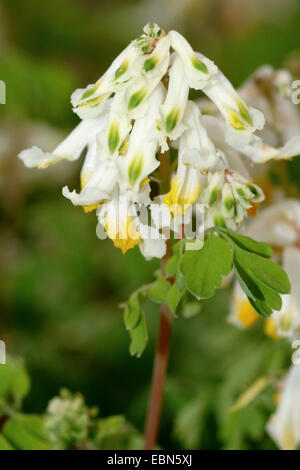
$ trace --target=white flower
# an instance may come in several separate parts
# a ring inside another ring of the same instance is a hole
[[[95,170],[85,184],[82,182],[82,188],[79,194],[74,190],[71,193],[66,185],[62,191],[64,196],[72,201],[73,205],[80,205],[84,206],[86,212],[94,209],[101,202],[111,197],[113,191],[116,186],[119,174],[115,160],[106,159],[100,161]]]
[[[285,379],[281,393],[279,404],[275,412],[267,425],[267,431],[280,449],[287,450],[294,450],[300,443],[300,402],[299,398],[300,394],[300,365],[293,365],[290,369]]]
[[[79,192],[63,187],[63,195],[87,211],[97,208],[99,223],[120,248],[124,251],[138,244],[146,258],[152,253],[163,255],[165,240],[153,243],[160,230],[171,230],[179,234],[184,216],[190,222],[197,212],[197,203],[202,203],[205,209],[205,224],[199,228],[221,225],[235,229],[263,198],[262,190],[250,181],[242,164],[236,165],[239,159],[239,152],[243,152],[255,161],[260,161],[268,155],[278,156],[278,149],[267,148],[255,132],[263,127],[264,121],[262,113],[247,105],[213,62],[193,49],[181,35],[174,31],[167,34],[155,24],[149,24],[144,27],[143,34],[129,44],[95,84],[74,92],[71,99],[75,112],[83,119],[80,125],[51,153],[44,152],[36,147],[21,152],[20,157],[28,167],[44,168],[63,159],[76,160],[86,148],[87,152],[81,172],[81,188]],[[188,100],[190,88],[203,91],[214,104],[215,115],[211,120],[209,129],[207,117],[201,115],[197,105]],[[157,184],[161,175],[156,173],[165,152],[165,159],[171,155],[173,174],[167,194],[157,194]],[[154,195],[156,206],[154,211],[166,211],[168,216],[158,228],[146,219],[142,221],[135,213],[141,205],[150,215]],[[118,231],[114,227],[119,199],[124,197],[128,200],[125,210],[121,210],[122,228]],[[293,153],[299,144],[295,134],[279,152],[281,156]],[[282,74],[277,76],[276,87],[286,94],[288,78]],[[121,237],[122,232],[128,233],[132,230],[135,236]],[[152,242],[145,234],[149,230],[153,237]],[[174,155],[178,148],[178,158]]]
[[[239,90],[240,94],[249,103],[261,110],[266,115],[266,126],[261,136],[263,141],[258,141],[251,145],[247,144],[242,147],[241,151],[255,162],[262,163],[274,159],[286,159],[300,154],[300,115],[299,108],[291,102],[292,79],[291,75],[285,70],[275,70],[270,66],[262,66],[254,72],[250,78],[246,82]]]
[[[104,128],[106,120],[106,114],[104,113],[96,119],[83,120],[60,145],[59,144],[53,152],[43,152],[40,148],[35,147],[22,151],[19,156],[27,167],[31,168],[35,167],[40,168],[45,168],[64,159],[73,161],[79,158],[83,150],[93,142],[97,133],[101,132]]]
[[[129,189],[138,193],[141,186],[149,181],[147,177],[159,166],[159,162],[156,158],[156,154],[158,147],[158,132],[156,128],[156,122],[159,117],[160,107],[165,95],[164,87],[160,85],[153,91],[148,100],[148,108],[146,113],[143,117],[136,120],[133,126],[128,145],[128,149],[124,156],[119,157],[118,162],[121,176],[120,183],[121,190]]]
[[[190,45],[183,36],[175,31],[171,31],[169,35],[171,39],[171,44],[173,48],[176,52],[184,64],[186,73],[188,80],[189,87],[194,88],[198,90],[206,86],[208,82],[217,72],[217,68],[212,61],[207,58],[203,55],[199,53],[194,51]]]
[[[258,217],[252,221],[247,228],[246,234],[251,237],[255,238],[260,241],[267,243],[275,247],[282,248],[286,246],[292,246],[299,243],[300,221],[300,205],[299,201],[292,199],[285,199],[261,211]]]
[[[287,247],[284,249],[283,256],[282,265],[288,276],[291,283],[291,293],[282,296],[282,307],[280,311],[274,312],[273,316],[276,326],[276,334],[281,337],[286,337],[292,340],[300,330],[300,294],[298,286],[300,273],[300,249],[297,247]]]
[[[202,91],[215,103],[225,120],[226,124],[226,140],[230,145],[239,150],[243,150],[246,145],[249,145],[260,141],[259,137],[255,136],[254,132],[263,128],[264,124],[264,117],[261,112],[253,108],[249,108],[239,96],[227,78],[226,78],[219,69],[217,73]]]
[[[116,193],[112,200],[101,205],[98,210],[97,213],[99,223],[97,229],[97,234],[100,239],[104,237],[103,228],[116,247],[120,248],[123,254],[135,246],[139,245],[141,252],[147,259],[164,256],[166,250],[165,239],[155,227],[149,226],[147,222],[145,224],[142,219],[148,219],[148,214],[145,212],[138,216],[138,209],[142,208],[129,201],[126,195],[119,195]]]
[[[169,207],[169,210],[176,216],[182,214],[184,214],[189,205],[193,204],[197,199],[201,189],[203,177],[199,170],[194,169],[194,168],[183,163],[183,155],[185,151],[185,145],[184,140],[181,139],[179,144],[178,159],[178,164],[176,174],[172,177],[170,191],[162,198],[162,202]]]
[[[185,165],[192,165],[195,169],[215,171],[215,170],[228,167],[228,164],[225,156],[221,151],[217,150],[208,135],[203,123],[200,111],[197,105],[191,101],[188,101],[183,121],[183,124],[186,129],[182,136],[181,141],[184,147],[182,160]]]
[[[174,61],[169,73],[169,84],[166,99],[162,106],[163,124],[164,133],[173,140],[177,139],[182,133],[185,128],[181,123],[187,103],[189,90],[185,69],[181,59],[177,56]]]
[[[213,174],[209,173],[207,177],[207,185],[203,190],[200,197],[199,202],[205,205],[208,210],[208,215],[206,223],[207,227],[217,225],[235,229],[247,216],[248,211],[251,210],[252,206],[262,201],[264,197],[262,190],[256,185],[250,182],[239,174],[228,169],[217,171]]]

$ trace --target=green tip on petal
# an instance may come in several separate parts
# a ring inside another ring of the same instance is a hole
[[[129,100],[128,109],[132,109],[138,106],[143,100],[146,96],[147,92],[145,89],[141,89],[135,93],[131,96]]]
[[[259,193],[256,187],[252,185],[248,185],[248,187],[253,195],[256,196],[260,195],[259,194]]]
[[[241,188],[237,188],[236,192],[237,192],[238,195],[244,199],[247,199],[247,195],[245,191]]]
[[[239,111],[240,115],[244,121],[245,121],[251,126],[253,123],[252,119],[248,110],[245,104],[241,101],[238,104]]]
[[[96,83],[95,85],[88,89],[82,94],[81,99],[86,99],[92,96],[96,91],[98,87]]]
[[[141,174],[143,165],[143,156],[141,155],[136,155],[132,160],[128,168],[128,176],[129,182],[132,186],[134,185]]]
[[[195,69],[203,73],[208,74],[208,72],[209,72],[207,67],[197,56],[193,56],[192,59],[192,64]]]
[[[143,67],[146,72],[150,71],[154,68],[155,68],[157,61],[154,57],[150,58],[147,58],[149,59],[145,60]]]
[[[217,199],[218,195],[218,191],[217,189],[213,189],[211,193],[209,201],[209,205],[211,205],[215,203]]]
[[[127,61],[124,61],[118,68],[115,72],[115,79],[117,79],[123,75],[128,69],[128,65]]]
[[[171,132],[176,126],[179,118],[180,110],[176,108],[171,111],[166,118],[166,122],[165,123],[167,132]]]
[[[119,128],[118,124],[114,123],[113,123],[110,128],[108,136],[108,146],[111,154],[113,154],[116,150],[120,141]]]
[[[229,211],[233,208],[234,203],[233,199],[229,198],[228,198],[224,200],[224,204],[225,208]]]

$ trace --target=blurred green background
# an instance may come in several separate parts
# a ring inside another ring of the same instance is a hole
[[[122,312],[118,306],[142,283],[151,281],[157,261],[145,262],[137,248],[123,256],[109,240],[99,241],[95,235],[96,219],[94,213],[86,214],[61,196],[61,187],[66,184],[71,188],[78,187],[80,163],[62,163],[47,170],[27,170],[17,158],[18,151],[34,144],[50,151],[79,121],[71,109],[69,97],[74,89],[95,81],[130,40],[139,35],[145,22],[156,21],[164,30],[176,29],[187,37],[195,49],[210,57],[237,87],[258,66],[269,63],[276,67],[287,66],[298,79],[300,75],[300,3],[296,0],[251,0],[64,0],[39,1],[34,0],[0,0],[0,79],[7,83],[6,105],[0,105],[0,184],[1,188],[0,267],[0,338],[5,341],[10,355],[24,358],[32,380],[32,389],[25,402],[25,412],[39,412],[44,410],[48,401],[62,386],[83,393],[89,406],[98,405],[102,415],[123,414],[142,432],[151,374],[158,316],[157,309],[150,304],[146,306],[150,337],[148,347],[140,360],[128,355],[128,336],[122,324]],[[237,398],[255,379],[269,372],[277,372],[290,365],[290,348],[283,340],[273,341],[262,334],[262,322],[249,331],[240,331],[227,323],[230,293],[229,289],[219,291],[214,299],[204,305],[199,315],[189,319],[177,318],[174,324],[169,370],[159,443],[163,448],[250,449],[276,448],[265,432],[265,424],[274,407],[271,391],[266,391],[244,410],[233,414],[227,411]]]

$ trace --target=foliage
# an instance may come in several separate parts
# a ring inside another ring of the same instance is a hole
[[[62,389],[59,396],[55,397],[49,402],[46,412],[41,415],[25,414],[21,411],[21,401],[29,390],[30,380],[24,367],[21,363],[15,360],[11,360],[5,365],[1,366],[0,370],[3,387],[1,391],[0,438],[0,450],[48,450],[89,449],[122,448],[129,449],[133,447],[138,448],[141,444],[141,439],[134,427],[128,424],[123,416],[112,416],[105,418],[99,418],[97,408],[88,408],[81,393],[73,394],[66,389]],[[19,400],[11,402],[11,397],[17,398]]]
[[[30,122],[59,125],[62,133],[77,120],[70,111],[69,96],[72,90],[81,84],[94,82],[130,37],[134,37],[145,22],[144,13],[150,10],[157,23],[167,23],[183,32],[196,48],[213,57],[235,85],[239,84],[257,67],[265,63],[266,57],[276,67],[289,63],[299,77],[299,62],[295,49],[298,45],[300,10],[281,14],[286,5],[269,9],[265,18],[261,12],[248,14],[247,1],[227,10],[224,2],[196,2],[185,10],[169,11],[170,2],[148,2],[144,1],[101,2],[65,1],[63,9],[59,0],[41,3],[36,0],[4,0],[1,5],[0,79],[7,81],[8,104],[1,106],[1,127],[6,122],[13,137],[13,148],[3,153],[2,146],[7,140],[1,135],[1,185],[7,192],[0,205],[1,221],[0,240],[1,244],[0,301],[1,306],[0,339],[5,339],[9,353],[25,358],[32,381],[31,392],[10,392],[10,398],[0,398],[1,417],[8,404],[19,412],[22,400],[25,415],[43,413],[46,404],[62,386],[82,391],[88,403],[101,405],[102,416],[116,415],[105,431],[101,430],[97,448],[109,448],[110,430],[119,429],[113,439],[115,448],[135,448],[140,437],[123,426],[118,414],[123,411],[142,432],[156,335],[158,304],[147,301],[143,304],[149,340],[141,361],[129,356],[127,332],[121,329],[121,313],[117,306],[140,285],[153,282],[152,274],[157,262],[146,263],[136,250],[123,256],[107,241],[100,242],[95,238],[93,217],[85,216],[58,196],[57,189],[62,183],[62,174],[71,188],[79,184],[71,167],[63,164],[48,170],[48,175],[26,171],[16,163],[16,154],[26,146]],[[217,289],[213,299],[197,301],[189,292],[180,302],[173,328],[172,348],[162,424],[159,442],[164,448],[232,448],[255,449],[274,448],[264,431],[268,417],[274,408],[272,387],[267,388],[244,409],[234,413],[228,412],[244,391],[260,377],[277,372],[290,365],[291,348],[283,340],[273,341],[262,334],[263,320],[248,331],[239,331],[227,323],[229,289]],[[290,197],[299,195],[299,178],[300,158],[280,165],[276,162],[277,174]],[[182,255],[178,255],[173,255],[167,266],[167,277],[175,275],[180,285],[179,264]],[[1,431],[0,446],[12,447]],[[0,390],[5,381],[1,374]],[[7,368],[0,365],[0,374]]]

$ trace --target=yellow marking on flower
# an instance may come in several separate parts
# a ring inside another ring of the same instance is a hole
[[[227,109],[227,110],[229,125],[236,130],[240,131],[245,130],[247,129],[245,125],[240,118],[235,112],[228,108]]]
[[[289,331],[291,327],[294,316],[294,312],[291,310],[289,310],[281,317],[280,322],[280,328],[284,331]]]
[[[143,166],[143,154],[139,154],[134,156],[128,168],[128,178],[129,182],[133,187],[136,182],[141,174]]]
[[[280,337],[277,333],[277,326],[275,321],[274,318],[270,317],[269,318],[265,320],[264,327],[264,333],[271,338],[275,340],[279,339]]]
[[[99,96],[83,102],[78,105],[79,107],[83,107],[87,106],[94,107],[98,106],[109,94],[107,93],[105,94],[99,95]]]
[[[134,248],[139,242],[141,238],[139,233],[136,230],[133,224],[133,217],[128,217],[123,223],[120,232],[117,232],[114,227],[109,224],[106,217],[105,229],[109,237],[113,242],[115,247],[120,248],[123,254],[124,254],[130,249]]]
[[[150,178],[146,177],[141,181],[140,185],[141,187],[150,182]]]
[[[273,401],[276,406],[278,406],[280,402],[281,398],[281,394],[282,395],[280,391],[276,391],[278,392],[274,393],[273,397]]]
[[[237,301],[236,304],[236,316],[239,321],[243,326],[245,328],[249,328],[254,325],[259,318],[259,317],[250,303],[249,300],[243,300],[241,301]]]
[[[85,213],[91,212],[99,207],[102,201],[98,201],[100,202],[95,204],[90,205],[82,206]],[[81,191],[87,183],[90,177],[90,175],[86,174],[81,176],[81,182],[80,180],[81,186]]]
[[[127,153],[129,142],[129,137],[127,136],[123,141],[119,148],[119,155],[123,156],[124,155]]]
[[[168,206],[170,211],[176,216],[182,214],[184,214],[187,208],[185,205],[192,204],[195,202],[199,194],[201,187],[201,183],[197,187],[192,190],[185,190],[184,185],[182,185],[179,178],[175,176],[172,178],[170,191],[163,197],[162,202]]]
[[[292,426],[289,422],[285,427],[282,439],[282,449],[285,450],[294,450],[296,442],[294,433],[292,427]]]
[[[60,157],[54,157],[52,158],[54,159],[49,162],[40,163],[38,166],[38,168],[43,169],[45,169],[54,164],[55,164],[61,160],[63,159]],[[68,160],[70,159],[66,158],[64,159]]]

